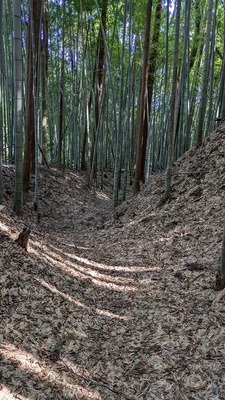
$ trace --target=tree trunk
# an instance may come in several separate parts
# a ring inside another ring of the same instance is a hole
[[[198,146],[201,144],[204,132],[204,123],[206,110],[207,98],[208,86],[208,82],[210,70],[210,52],[211,34],[212,14],[213,0],[209,0],[208,5],[208,15],[207,24],[206,35],[205,52],[204,69],[202,87],[201,97],[199,111],[199,115],[196,142]]]
[[[15,161],[14,131],[13,127],[14,115],[14,103],[13,80],[13,72],[12,74],[13,67],[13,63],[11,57],[11,50],[13,47],[9,39],[10,35],[12,38],[13,25],[12,27],[13,21],[12,17],[13,13],[12,6],[13,2],[8,2],[8,9],[10,20],[8,17],[6,9],[7,9],[6,2],[1,1],[3,8],[3,18],[1,21],[2,25],[1,26],[4,32],[4,50],[2,62],[4,62],[3,71],[2,69],[4,80],[4,87],[6,102],[3,113],[5,126],[7,126],[8,133],[6,141],[7,143],[7,147],[8,159],[9,163],[14,163]]]
[[[170,195],[171,189],[171,181],[172,165],[174,149],[174,137],[175,115],[176,94],[177,88],[177,84],[178,62],[179,44],[180,24],[180,20],[181,0],[177,0],[176,5],[176,26],[175,30],[174,53],[173,69],[172,90],[171,96],[170,113],[169,137],[168,144],[168,155],[166,175],[165,184],[164,201],[168,200]]]
[[[13,15],[14,37],[13,44],[14,86],[14,114],[15,118],[14,122],[15,140],[15,168],[16,172],[15,177],[15,191],[14,206],[14,210],[17,214],[21,214],[22,210],[22,130],[23,120],[22,116],[23,112],[22,80],[22,45],[21,22],[21,0],[14,0],[13,7]]]
[[[129,0],[128,4],[129,6],[129,21],[130,21],[128,29],[128,41],[129,45],[128,62],[128,73],[127,71],[128,79],[128,90],[127,94],[128,98],[127,111],[127,115],[126,132],[125,137],[124,166],[123,187],[122,200],[125,201],[126,199],[127,186],[128,182],[129,172],[129,167],[131,163],[131,140],[132,120],[131,122],[132,114],[132,60],[133,62],[132,55],[132,0]],[[130,169],[131,171],[131,166]]]
[[[120,73],[120,79],[119,106],[118,125],[116,138],[115,145],[115,156],[114,169],[113,200],[113,204],[115,207],[118,203],[118,198],[119,190],[121,186],[122,150],[123,144],[123,138],[124,134],[123,129],[123,124],[124,102],[124,80],[125,58],[125,53],[126,35],[127,13],[127,0],[125,0],[124,7],[123,27],[122,46],[121,62]]]
[[[2,75],[3,67],[3,61],[2,63],[3,57],[3,51],[2,34],[1,27],[0,29],[0,204],[2,204],[2,194],[3,190],[2,183],[2,164],[3,144],[3,126],[2,103],[3,82],[3,73]],[[2,21],[3,14],[2,11],[2,1],[0,1],[0,21]]]
[[[140,181],[143,177],[141,176],[142,166],[143,137],[144,125],[146,109],[146,92],[148,76],[148,64],[149,42],[150,30],[151,22],[152,4],[152,0],[148,0],[146,12],[145,38],[144,43],[144,51],[143,58],[142,75],[141,92],[140,99],[139,120],[138,131],[137,146],[136,161],[136,165],[134,181],[134,194],[140,191]]]
[[[86,170],[87,166],[87,147],[89,144],[89,119],[93,98],[93,93],[95,84],[96,72],[96,68],[97,56],[96,58],[94,66],[94,70],[92,78],[92,82],[90,95],[88,101],[87,87],[86,64],[86,60],[87,44],[88,43],[84,43],[84,39],[83,20],[81,21],[82,27],[82,36],[83,58],[83,72],[84,70],[83,84],[85,103],[85,119],[83,137],[82,143],[81,158],[81,170]],[[90,22],[89,20],[86,36],[86,42],[87,42],[90,34]],[[80,9],[80,15],[82,11]],[[88,151],[89,153],[89,148]]]
[[[150,118],[153,93],[155,77],[156,65],[158,49],[160,30],[161,17],[162,7],[162,0],[159,0],[157,4],[156,9],[154,28],[153,36],[152,41],[152,47],[150,52],[149,61],[148,73],[147,94],[147,101],[145,114],[143,134],[143,138],[141,168],[141,179],[144,184],[145,180],[145,172],[146,154],[148,135],[148,122]]]
[[[29,191],[29,187],[30,171],[35,172],[35,137],[34,94],[34,84],[38,84],[34,81],[34,77],[35,73],[34,66],[37,71],[38,67],[38,59],[39,55],[38,50],[38,46],[40,35],[40,24],[41,10],[42,0],[33,0],[32,6],[30,8],[29,24],[28,31],[27,54],[27,73],[26,96],[26,119],[25,142],[24,154],[23,173],[23,190],[25,197]],[[32,28],[32,20],[34,25]],[[33,41],[32,38],[32,32],[33,34]]]
[[[61,71],[60,83],[59,104],[59,125],[58,146],[58,161],[61,166],[62,163],[64,164],[63,150],[64,132],[64,89],[65,73],[64,68],[65,70],[65,0],[63,0],[63,17],[62,38],[62,50]]]
[[[90,179],[92,174],[91,170],[92,171],[96,172],[96,155],[95,149],[97,145],[96,142],[98,139],[96,133],[101,128],[99,127],[100,121],[100,111],[102,98],[104,79],[105,81],[105,50],[103,34],[102,29],[106,32],[107,10],[108,4],[108,0],[104,0],[102,6],[101,19],[102,23],[100,27],[99,32],[97,51],[96,63],[97,69],[93,72],[96,76],[94,80],[97,80],[97,88],[95,96],[95,112],[93,132],[93,137],[92,141],[90,158],[89,163],[90,167],[88,180],[90,184]]]
[[[189,49],[190,45],[189,39],[190,25],[190,14],[191,0],[186,0],[185,5],[185,20],[183,36],[183,52],[181,69],[180,76],[180,82],[176,99],[175,115],[174,122],[174,159],[179,158],[183,153],[184,145],[188,122],[189,104],[189,93],[190,71]]]
[[[30,170],[31,166],[31,161],[34,157],[34,108],[33,77],[32,54],[32,47],[31,26],[31,22],[29,22],[27,41],[27,66],[26,71],[27,69],[26,77],[27,75],[26,90],[26,115],[25,138],[24,152],[23,173],[23,190],[25,196],[29,190]]]
[[[46,159],[47,159],[46,138],[47,130],[47,92],[46,94],[47,82],[48,60],[48,16],[47,5],[48,4],[44,3],[43,34],[42,43],[41,41],[42,49],[42,73],[41,88],[42,92],[41,96],[42,100],[42,125],[41,146],[43,154],[42,159],[42,164],[44,164]]]

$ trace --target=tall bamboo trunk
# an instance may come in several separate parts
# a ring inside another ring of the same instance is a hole
[[[136,158],[136,165],[134,181],[134,194],[140,191],[140,182],[143,178],[142,173],[142,154],[144,143],[144,139],[143,134],[146,115],[146,92],[148,76],[148,62],[149,44],[150,28],[151,24],[152,4],[152,0],[148,0],[146,12],[145,38],[144,43],[144,52],[143,57],[142,76],[141,91],[140,100],[139,120],[138,129],[137,147]]]

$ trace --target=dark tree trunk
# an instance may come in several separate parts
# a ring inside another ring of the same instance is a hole
[[[141,180],[145,183],[145,167],[146,153],[148,134],[148,121],[150,117],[151,112],[151,108],[153,93],[154,84],[156,67],[157,55],[158,46],[160,31],[161,16],[162,6],[162,0],[159,0],[156,9],[154,29],[151,52],[150,52],[148,72],[147,92],[148,96],[148,107],[146,106],[143,133],[142,158],[141,163]],[[147,108],[149,111],[149,115],[147,115]]]
[[[95,81],[97,78],[97,88],[95,96],[95,120],[93,132],[93,137],[91,149],[90,160],[89,159],[90,171],[93,166],[96,173],[96,159],[94,159],[94,151],[96,143],[97,138],[96,136],[96,132],[98,128],[99,122],[99,113],[102,97],[103,86],[105,74],[104,72],[105,64],[105,51],[104,40],[102,30],[103,26],[104,32],[106,32],[106,22],[107,12],[108,0],[103,1],[101,17],[102,22],[102,26],[100,26],[98,42],[97,51],[97,62],[96,64],[97,68],[94,72],[95,76]]]
[[[148,63],[149,41],[151,21],[152,5],[152,0],[148,0],[146,14],[145,38],[144,45],[143,65],[142,70],[142,81],[141,86],[140,105],[139,118],[138,131],[137,146],[136,161],[136,165],[134,181],[134,194],[140,191],[140,182],[143,178],[141,174],[142,168],[142,159],[143,139],[144,125],[145,121],[146,105],[146,91],[148,76]]]
[[[32,6],[30,9],[29,25],[28,29],[27,50],[27,69],[26,102],[26,117],[25,140],[24,154],[23,173],[23,191],[25,195],[28,193],[29,187],[30,171],[34,172],[35,168],[35,142],[34,113],[34,81],[33,58],[35,61],[35,67],[37,70],[38,64],[38,46],[40,35],[40,26],[41,10],[42,0],[33,0]],[[32,19],[34,23],[33,29],[34,37],[34,41],[32,44]],[[35,53],[33,56],[33,49]],[[33,12],[33,15],[30,13]]]
[[[43,154],[42,159],[42,163],[43,165],[46,161],[47,157],[46,142],[47,120],[47,100],[46,96],[47,96],[46,90],[47,80],[47,73],[48,67],[47,69],[48,57],[48,21],[47,6],[44,11],[43,28],[42,50],[42,78],[41,82],[42,96],[42,141],[41,146]]]
[[[34,158],[34,104],[33,81],[33,77],[32,54],[32,50],[31,27],[31,23],[30,21],[28,30],[27,53],[27,72],[26,95],[26,116],[25,139],[24,155],[23,170],[23,190],[24,194],[28,193],[29,189],[29,185],[31,164],[31,159]]]
[[[65,0],[63,2],[63,18],[62,39],[62,51],[61,72],[60,88],[59,101],[59,126],[58,147],[58,161],[60,165],[62,164],[62,160],[64,160],[63,153],[63,149],[64,131],[63,133],[64,127],[64,81],[65,75],[64,71],[65,61],[65,25],[64,27],[65,21]]]

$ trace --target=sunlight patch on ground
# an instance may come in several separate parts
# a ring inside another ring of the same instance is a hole
[[[78,255],[76,255],[76,250],[88,250],[88,247],[84,247],[66,244],[66,247],[72,247],[72,251],[69,252],[61,249],[51,244],[50,246],[46,244],[42,245],[38,241],[32,242],[38,248],[37,252],[34,248],[31,248],[31,252],[35,254],[38,257],[40,257],[40,253],[38,250],[40,249],[43,254],[43,258],[45,258],[55,262],[60,260],[65,266],[65,262],[74,268],[81,267],[81,263],[85,267],[84,272],[87,273],[87,266],[93,267],[97,269],[102,269],[106,271],[123,272],[136,273],[140,272],[141,273],[145,272],[158,271],[162,270],[162,266],[154,265],[145,265],[147,266],[139,265],[133,265],[129,267],[128,266],[112,265],[106,263],[100,263]],[[72,261],[67,261],[69,257]],[[129,264],[129,259],[126,263]]]
[[[66,395],[68,399],[73,399],[78,397],[75,396],[82,396],[86,395],[86,398],[93,398],[93,392],[86,389],[81,386],[76,384],[71,381],[71,376],[74,372],[74,382],[76,379],[78,374],[74,370],[79,369],[79,367],[70,362],[67,368],[71,371],[69,376],[65,375],[67,371],[63,372],[59,375],[58,371],[54,371],[53,366],[49,364],[44,361],[38,359],[33,355],[26,351],[16,347],[11,343],[5,342],[2,346],[2,348],[0,353],[6,362],[10,362],[17,368],[23,371],[31,373],[34,375],[34,379],[37,379],[37,376],[43,381],[51,385],[62,393]],[[99,393],[95,392],[95,398],[96,400],[101,398]],[[27,400],[30,398],[19,396],[20,400]],[[15,374],[18,375],[18,373],[15,369]],[[62,363],[66,366],[66,361]],[[2,400],[8,399],[3,397]],[[46,375],[46,369],[48,372]],[[69,382],[67,381],[69,378]]]
[[[0,400],[12,400],[16,399],[23,400],[31,400],[31,398],[29,397],[25,397],[20,394],[18,398],[16,394],[16,397],[14,397],[14,396],[11,390],[10,390],[5,386],[4,385],[1,387],[0,394]]]
[[[113,283],[100,281],[96,279],[92,279],[92,282],[98,286],[109,289],[113,291],[128,292],[137,292],[138,289],[136,287],[126,286],[122,286],[114,284]]]
[[[122,291],[125,290],[126,292],[131,291],[137,291],[137,288],[131,285],[136,285],[136,281],[134,279],[118,277],[114,277],[98,273],[98,272],[91,269],[84,265],[83,266],[79,265],[79,256],[78,258],[74,257],[78,262],[76,265],[73,261],[65,260],[65,256],[63,252],[61,257],[57,253],[57,257],[54,252],[48,253],[53,255],[52,256],[45,254],[44,259],[48,261],[51,265],[63,271],[76,278],[91,279],[93,283],[99,286],[106,287],[112,290]],[[98,266],[98,263],[92,263],[85,259],[87,265],[94,266]],[[117,267],[114,267],[113,270],[117,270]],[[107,269],[107,266],[104,267]],[[124,271],[124,269],[121,270]]]
[[[158,266],[131,266],[133,267],[114,266],[96,262],[83,257],[77,256],[73,253],[64,252],[58,248],[52,246],[47,248],[43,255],[43,260],[49,262],[51,266],[60,270],[77,279],[81,278],[86,280],[90,279],[96,286],[109,289],[113,291],[137,292],[141,286],[146,286],[146,283],[150,282],[148,279],[144,281],[138,280],[136,276],[132,278],[119,276],[121,272],[130,272],[136,274],[145,272],[158,271],[162,268]],[[98,270],[112,271],[117,273],[117,276],[114,276],[98,272]],[[60,293],[63,297],[72,302],[77,302],[72,297],[71,300],[67,294]],[[38,256],[41,256],[34,248],[33,252]],[[81,304],[76,303],[80,308],[85,306]],[[45,286],[49,288],[48,285],[46,282]],[[37,247],[38,243],[36,243]]]
[[[103,200],[111,201],[110,197],[103,192],[96,191],[95,194],[96,192],[96,197]]]
[[[50,284],[43,280],[43,279],[36,278],[34,279],[42,285],[42,286],[46,288],[53,293],[57,294],[69,301],[76,304],[77,306],[83,308],[88,309],[90,308],[86,306],[82,303],[76,300],[70,296],[59,290],[53,285]],[[122,316],[118,314],[115,314],[105,310],[103,310],[96,308],[95,310],[96,314],[112,318],[115,318],[119,320],[124,320],[128,321],[129,319],[128,317]],[[126,290],[126,288],[122,287],[121,290]],[[133,291],[138,291],[134,289]],[[119,289],[120,291],[120,286]]]
[[[8,232],[9,228],[2,222],[0,222],[0,230],[4,232]]]
[[[76,304],[78,307],[87,308],[89,308],[82,303],[76,300],[70,296],[59,290],[53,285],[50,284],[43,280],[44,279],[35,278],[36,282],[37,281],[43,286],[48,289],[52,292],[58,294],[62,297],[71,302]]]
[[[156,266],[145,266],[147,267],[139,266],[133,266],[129,267],[123,266],[116,266],[100,263],[98,263],[92,260],[78,256],[77,256],[73,253],[67,253],[65,254],[83,264],[88,265],[92,267],[94,267],[98,269],[103,269],[107,271],[126,272],[130,272],[134,273],[141,272],[148,272],[153,271],[160,270],[160,267]]]
[[[96,308],[95,310],[97,314],[102,315],[100,316],[105,316],[113,319],[113,318],[115,319],[129,321],[127,320],[131,319],[125,316],[122,316],[118,314],[114,314],[108,311],[102,310]]]

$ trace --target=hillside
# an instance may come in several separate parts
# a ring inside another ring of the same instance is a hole
[[[218,294],[214,289],[216,272],[220,262],[222,234],[225,217],[224,197],[225,189],[225,122],[205,140],[202,147],[189,151],[174,164],[171,201],[162,205],[162,196],[164,188],[164,174],[152,175],[150,183],[135,197],[131,197],[113,211],[110,201],[112,188],[110,173],[105,175],[105,187],[103,191],[87,188],[83,173],[63,173],[54,169],[40,171],[38,212],[33,211],[32,192],[24,208],[24,215],[20,219],[12,212],[13,200],[14,169],[10,166],[4,168],[4,208],[0,213],[0,252],[2,297],[1,320],[1,330],[2,384],[0,392],[0,399],[64,400],[75,399],[111,399],[152,400],[156,399],[177,400],[194,399],[225,400],[225,365],[224,350],[225,328],[224,298],[216,301]],[[16,244],[15,239],[25,226],[31,229],[30,249],[28,253]]]

